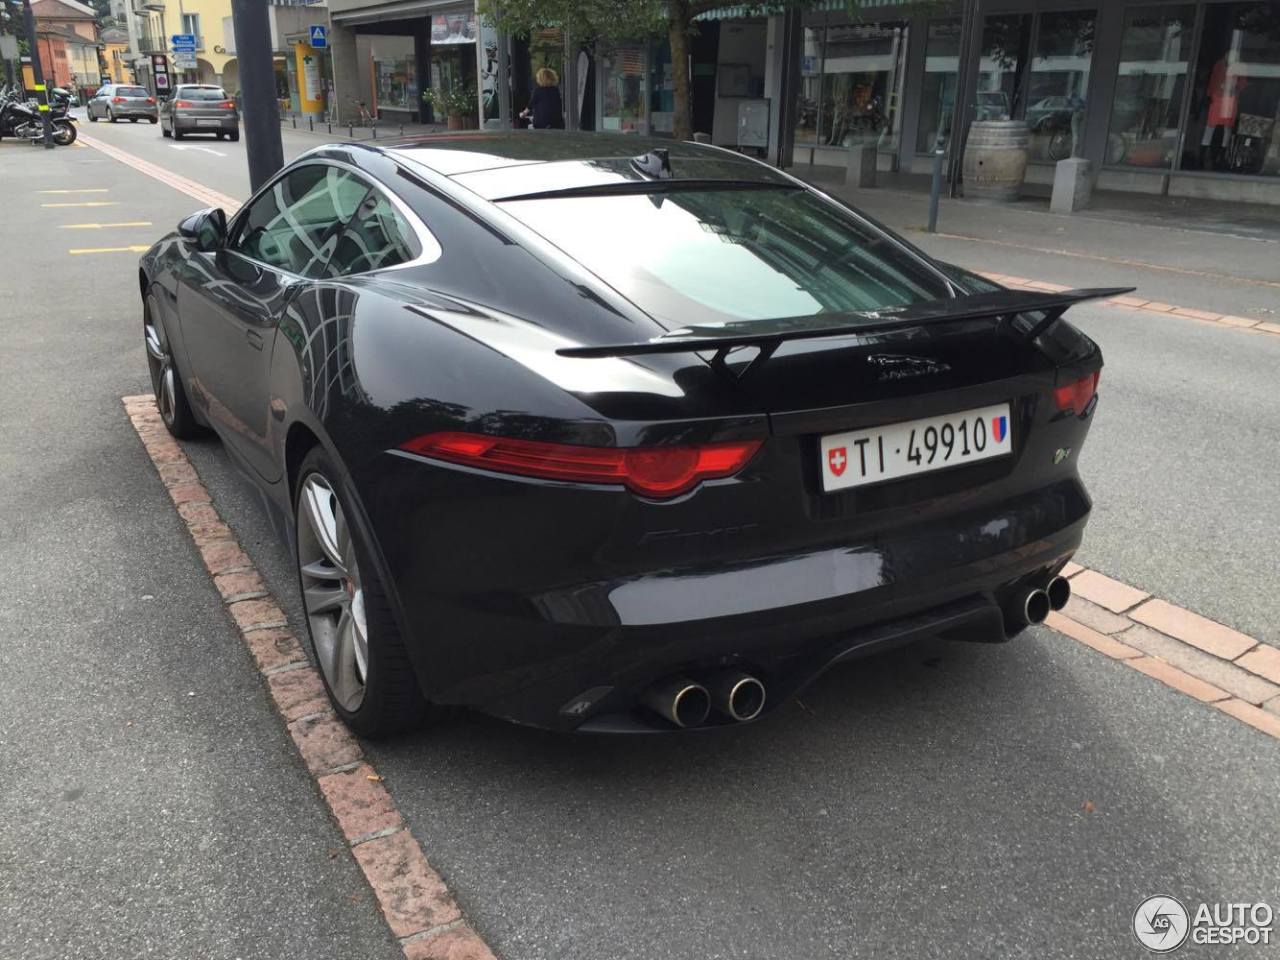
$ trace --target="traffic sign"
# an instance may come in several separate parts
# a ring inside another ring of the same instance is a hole
[[[327,47],[327,30],[325,26],[321,25],[311,25],[309,28],[310,46],[317,49],[323,49]]]
[[[179,52],[175,52],[172,58],[174,67],[181,70],[190,69],[196,69],[198,65],[197,60],[193,54],[187,54]]]
[[[196,47],[196,36],[193,34],[176,34],[171,36],[171,45],[174,50],[188,49],[194,51]]]

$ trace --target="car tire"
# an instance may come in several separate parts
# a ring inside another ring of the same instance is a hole
[[[174,125],[171,129],[171,135],[174,140],[182,140],[184,136],[181,130]]]
[[[98,119],[90,106],[86,111],[87,118],[89,122],[97,122]]]
[[[154,125],[154,124],[158,123],[157,118],[151,117],[152,118],[148,118],[150,123]]]
[[[295,537],[294,558],[312,649],[333,709],[353,732],[370,739],[388,736],[420,725],[432,711],[424,699],[384,589],[371,558],[370,541],[359,512],[353,509],[355,498],[333,458],[322,446],[315,446],[302,461],[294,494]],[[364,648],[362,670],[360,647]]]
[[[161,419],[169,433],[177,439],[192,439],[204,434],[205,430],[196,419],[189,403],[182,377],[173,354],[171,344],[165,331],[155,296],[149,291],[145,297],[143,310],[144,342],[154,395]]]
[[[161,129],[162,137],[167,138],[171,136],[170,130],[165,126],[161,123]]]
[[[216,140],[221,141],[224,139],[224,133],[220,131],[215,133]]]
[[[229,133],[229,140],[233,142],[238,142],[240,138],[239,130]]]
[[[109,122],[114,123],[118,122],[117,118],[111,108],[107,108],[106,114],[106,118]]]
[[[137,123],[139,118],[135,117],[132,117],[128,118],[131,123]]]

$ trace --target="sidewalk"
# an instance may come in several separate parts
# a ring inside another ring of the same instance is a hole
[[[790,171],[900,232],[933,255],[971,269],[1016,275],[1074,286],[1136,286],[1144,297],[1183,306],[1275,322],[1280,313],[1280,212],[1249,205],[1211,204],[1201,201],[1099,194],[1093,209],[1070,216],[1049,213],[1046,199],[1029,198],[1010,205],[943,198],[937,235],[926,233],[929,193],[915,188],[920,178],[892,178],[890,186],[861,190],[845,187],[834,168],[796,166]]]

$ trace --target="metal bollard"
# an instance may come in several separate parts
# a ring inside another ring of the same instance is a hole
[[[399,136],[402,137],[404,136],[404,125],[402,121],[399,125]]]
[[[371,123],[371,139],[376,140],[377,136],[377,130],[376,121]]]
[[[327,130],[328,134],[332,135],[332,125],[331,121],[326,121]]]
[[[940,137],[935,146],[933,166],[928,225],[927,230],[931,233],[937,233],[937,225],[945,155],[945,147]]]
[[[308,115],[308,122],[310,131],[314,132],[314,115]]]
[[[354,130],[353,123],[349,122],[349,129],[348,133],[349,139],[354,139]]]
[[[292,125],[295,130],[297,127],[297,117],[296,113],[292,114],[291,113]]]

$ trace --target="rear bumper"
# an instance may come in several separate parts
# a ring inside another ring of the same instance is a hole
[[[515,721],[553,729],[638,730],[664,727],[635,705],[645,687],[676,672],[699,678],[719,666],[736,664],[762,678],[769,690],[767,710],[775,707],[835,661],[932,633],[998,642],[1007,638],[1000,603],[1022,580],[1048,578],[1077,550],[1090,509],[1089,497],[1074,474],[1044,488],[966,512],[877,532],[865,540],[727,562],[699,563],[696,547],[687,550],[688,564],[664,564],[645,571],[619,570],[604,547],[596,550],[566,523],[588,528],[601,517],[589,504],[571,516],[480,496],[445,518],[437,506],[414,510],[393,476],[404,469],[421,481],[423,472],[449,469],[402,461],[382,475],[392,480],[384,494],[364,498],[389,565],[423,692],[435,702],[467,704]],[[470,487],[511,482],[470,477]],[[563,554],[565,540],[582,564]]]
[[[239,127],[238,117],[212,117],[208,118],[176,117],[173,122],[174,128],[184,133],[194,133],[207,132],[212,133],[237,131]]]
[[[140,107],[124,105],[114,105],[110,108],[112,115],[118,118],[130,118],[135,117],[139,118],[154,119],[158,117],[158,110],[156,106],[144,107]]]

